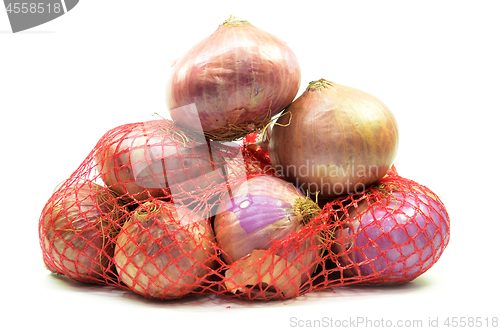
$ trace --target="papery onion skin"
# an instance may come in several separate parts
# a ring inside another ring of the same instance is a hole
[[[383,177],[388,172],[396,157],[399,141],[398,127],[395,117],[387,106],[374,96],[357,89],[337,84],[322,79],[310,83],[306,91],[289,106],[273,127],[269,144],[269,157],[277,172],[304,192],[319,193],[319,198],[327,199],[338,196],[360,192]]]
[[[217,264],[213,242],[213,233],[208,221],[190,210],[173,204],[157,200],[142,204],[126,222],[116,240],[114,262],[118,271],[119,277],[131,290],[146,297],[164,300],[180,298],[198,291],[206,282],[208,277]]]
[[[266,250],[254,250],[253,252],[229,266],[225,274],[225,286],[232,293],[251,300],[260,299],[266,300],[288,298],[299,295],[302,279],[298,276],[302,273],[296,268],[297,264],[289,262],[286,258],[272,254]]]
[[[294,209],[297,199],[305,199],[304,195],[291,184],[273,176],[256,176],[232,190],[231,197],[227,194],[221,205],[214,220],[214,229],[217,242],[222,251],[222,256],[227,264],[231,264],[251,254],[257,250],[270,250],[276,242],[284,241],[293,233],[297,233],[304,225],[304,219]],[[318,237],[311,237],[299,242],[291,240],[272,253],[284,257],[300,271],[302,282],[306,281],[315,266],[315,262],[318,257]]]
[[[356,276],[362,279],[355,284],[362,285],[395,285],[407,283],[427,271],[440,257],[449,241],[449,217],[443,204],[433,197],[419,193],[405,193],[394,191],[384,199],[369,202],[363,199],[356,207],[349,208],[349,221],[334,233],[335,243],[332,250],[337,254],[339,264],[344,270],[346,276]]]
[[[272,116],[276,115],[293,101],[297,94],[300,86],[300,69],[297,58],[288,45],[273,35],[254,26],[246,21],[232,17],[225,22],[211,35],[201,41],[176,61],[171,70],[166,89],[166,98],[171,118],[180,125],[194,132],[202,131],[208,137],[215,140],[233,141],[262,127],[270,121]],[[197,111],[185,111],[187,105],[195,105]]]
[[[123,218],[123,211],[121,207],[121,203],[111,191],[97,184],[87,180],[64,186],[53,194],[42,211],[41,220],[39,227],[40,241],[44,255],[44,261],[48,269],[53,272],[65,275],[73,279],[86,282],[101,282],[112,267],[111,262],[114,251],[114,247],[111,239],[116,233],[119,223]]]
[[[211,185],[224,182],[224,176],[214,166],[213,162],[217,162],[217,158],[210,153],[205,141],[198,142],[194,141],[192,136],[175,127],[172,121],[164,119],[122,125],[111,130],[101,138],[95,157],[96,166],[106,185],[128,200],[144,201],[156,198],[166,198],[175,193],[178,200],[185,199],[190,193],[199,192]]]

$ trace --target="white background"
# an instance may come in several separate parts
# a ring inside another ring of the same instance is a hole
[[[82,0],[71,12],[55,20],[21,33],[12,35],[6,12],[0,8],[0,32],[1,186],[2,234],[0,238],[2,323],[14,322],[16,330],[29,324],[38,329],[67,330],[168,330],[177,328],[240,330],[296,329],[290,319],[312,320],[326,317],[336,320],[364,318],[375,320],[422,320],[425,327],[430,317],[443,323],[446,317],[500,317],[498,306],[499,289],[498,272],[500,219],[498,209],[499,159],[500,29],[498,1],[226,1],[154,1]],[[231,14],[238,16],[286,41],[298,57],[302,72],[301,95],[309,81],[323,78],[360,89],[377,96],[394,111],[400,127],[400,145],[397,163],[400,174],[427,186],[441,197],[451,217],[451,240],[440,260],[426,273],[409,284],[397,287],[340,288],[304,295],[296,299],[276,302],[249,302],[213,297],[190,298],[171,302],[150,301],[124,290],[102,286],[90,286],[51,275],[43,266],[37,231],[40,212],[56,186],[74,171],[106,131],[121,124],[152,119],[152,113],[165,113],[164,91],[170,62],[216,29]]]

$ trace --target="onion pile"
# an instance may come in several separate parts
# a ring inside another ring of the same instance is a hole
[[[318,193],[320,198],[327,199],[337,196],[360,192],[386,175],[394,162],[398,147],[398,127],[394,116],[387,106],[375,97],[365,92],[350,87],[339,85],[323,79],[310,83],[305,92],[290,105],[272,128],[269,144],[269,155],[271,162],[279,174],[305,192]]]
[[[45,263],[50,270],[79,280],[120,286],[148,298],[175,299],[194,294],[214,293],[248,299],[279,299],[295,297],[308,292],[346,284],[391,285],[408,282],[429,269],[440,257],[449,240],[449,217],[441,201],[432,192],[396,175],[393,166],[399,145],[399,132],[395,117],[384,103],[368,93],[322,79],[312,82],[297,99],[301,76],[297,58],[285,42],[245,21],[231,16],[212,34],[201,41],[174,63],[167,81],[166,98],[170,118],[122,125],[107,132],[80,166],[46,204],[39,221],[39,235]]]
[[[42,212],[39,232],[44,250],[44,260],[46,265],[51,271],[69,276],[74,279],[87,282],[104,279],[105,273],[110,271],[112,267],[111,261],[114,250],[111,239],[116,235],[119,229],[117,225],[123,220],[123,213],[119,201],[110,191],[95,183],[84,180],[63,187],[54,193],[47,203]]]
[[[200,289],[216,266],[215,251],[212,240],[213,235],[209,222],[192,211],[166,202],[156,201],[142,204],[125,223],[122,230],[116,239],[114,262],[117,268],[120,279],[133,291],[148,297],[162,299],[170,299],[182,297]]]
[[[292,102],[298,92],[300,85],[300,70],[297,58],[287,44],[271,34],[253,26],[247,21],[231,16],[212,34],[201,41],[176,61],[171,70],[166,89],[167,104],[171,118],[180,125],[191,131],[202,133],[209,139],[231,141],[240,138],[263,127],[270,122],[271,118]]]
[[[293,237],[293,233],[298,233],[309,221],[318,215],[319,207],[311,200],[307,198],[291,184],[281,179],[271,176],[258,176],[250,179],[228,193],[220,206],[214,221],[214,229],[217,241],[222,251],[222,256],[228,265],[234,264],[226,275],[227,280],[225,284],[233,293],[242,292],[254,292],[256,296],[288,296],[292,293],[298,294],[300,285],[308,280],[319,258],[319,238],[315,236]],[[255,268],[259,260],[261,265],[265,255],[267,268]],[[253,269],[254,277],[249,277]],[[284,274],[281,279],[277,276]],[[271,264],[270,260],[277,260]],[[266,279],[271,282],[266,284]],[[258,271],[260,276],[256,277]]]

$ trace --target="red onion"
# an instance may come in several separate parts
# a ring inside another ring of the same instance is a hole
[[[332,248],[338,256],[338,261],[348,276],[360,276],[363,280],[357,284],[384,285],[393,285],[409,282],[429,269],[440,257],[449,240],[449,219],[444,205],[434,196],[417,191],[411,192],[399,192],[395,190],[387,194],[386,198],[365,199],[350,207],[348,211],[348,216],[343,226],[335,232],[335,243]]]
[[[212,243],[213,233],[207,220],[188,209],[176,206],[173,204],[157,200],[142,204],[126,222],[117,238],[114,259],[120,279],[133,291],[149,298],[170,299],[182,297],[199,290],[216,266],[216,254]]]
[[[252,178],[235,188],[227,194],[219,209],[214,221],[214,229],[217,241],[222,251],[222,257],[228,265],[232,265],[226,276],[226,286],[234,293],[244,293],[248,291],[256,291],[258,287],[265,286],[262,292],[255,296],[287,296],[293,293],[297,294],[300,285],[309,279],[319,257],[318,248],[319,241],[312,231],[305,232],[301,235],[295,235],[313,218],[319,213],[319,207],[311,200],[307,198],[291,184],[272,176],[258,176]],[[291,287],[274,277],[267,278],[273,280],[273,284],[265,284],[264,276],[268,272],[285,273],[292,280],[298,282],[298,286]],[[265,255],[266,259],[257,263],[267,263],[267,269],[257,268],[262,273],[260,277],[249,277],[248,273],[255,268],[255,263]],[[271,267],[272,259],[282,262]]]
[[[155,120],[151,121],[123,125],[111,130],[103,136],[98,144],[95,160],[98,170],[107,186],[129,200],[134,199],[140,201],[155,198],[164,198],[172,194],[177,201],[181,202],[196,193],[201,196],[208,187],[225,182],[224,176],[215,164],[222,162],[211,153],[205,140],[196,141],[193,136],[177,128],[171,120]]]
[[[396,120],[386,105],[372,95],[350,87],[339,85],[322,79],[310,83],[306,91],[290,105],[273,126],[269,143],[269,155],[271,162],[279,174],[294,184],[304,192],[319,193],[319,198],[326,198],[359,192],[380,179],[388,172],[396,156],[398,145],[398,130]]]
[[[203,131],[209,139],[232,141],[265,126],[271,118],[291,103],[297,94],[300,86],[300,70],[297,58],[287,44],[271,34],[255,27],[246,21],[231,16],[212,34],[198,43],[184,55],[176,61],[169,76],[166,93],[167,104],[171,118],[184,127],[195,132]]]
[[[39,233],[45,263],[52,272],[59,273],[80,281],[95,282],[102,280],[111,267],[110,261],[113,255],[114,248],[110,239],[116,234],[118,221],[119,223],[123,215],[120,204],[112,192],[95,183],[84,180],[72,184],[68,182],[53,194],[42,211]]]

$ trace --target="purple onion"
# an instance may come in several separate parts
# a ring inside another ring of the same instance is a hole
[[[335,232],[335,243],[332,248],[337,255],[337,259],[346,276],[358,276],[361,281],[357,284],[384,285],[392,285],[405,283],[414,279],[429,269],[440,257],[449,240],[449,220],[447,212],[440,201],[428,195],[420,193],[411,193],[393,192],[384,199],[376,201],[364,200],[349,208],[347,222]]]
[[[231,275],[236,274],[233,278],[226,280],[226,284],[234,293],[245,291],[244,287],[250,287],[256,285],[264,279],[265,275],[257,277],[252,276],[242,277],[238,276],[238,270],[246,273],[259,269],[252,267],[252,263],[268,263],[273,258],[280,261],[275,268],[283,268],[283,272],[290,274],[296,272],[289,278],[298,279],[299,286],[308,279],[318,260],[318,239],[311,231],[306,235],[300,236],[296,235],[312,217],[311,211],[319,212],[319,208],[314,202],[307,198],[290,183],[272,176],[258,176],[248,180],[227,194],[217,213],[214,222],[214,230],[218,244],[222,251],[222,256],[227,265],[235,267],[230,271]],[[285,283],[277,281],[273,285],[273,291],[285,293],[292,293]],[[235,284],[234,279],[242,279],[248,283]],[[266,262],[262,261],[263,253],[266,257]],[[272,266],[268,266],[268,270],[274,270]],[[262,252],[267,251],[269,255]]]

